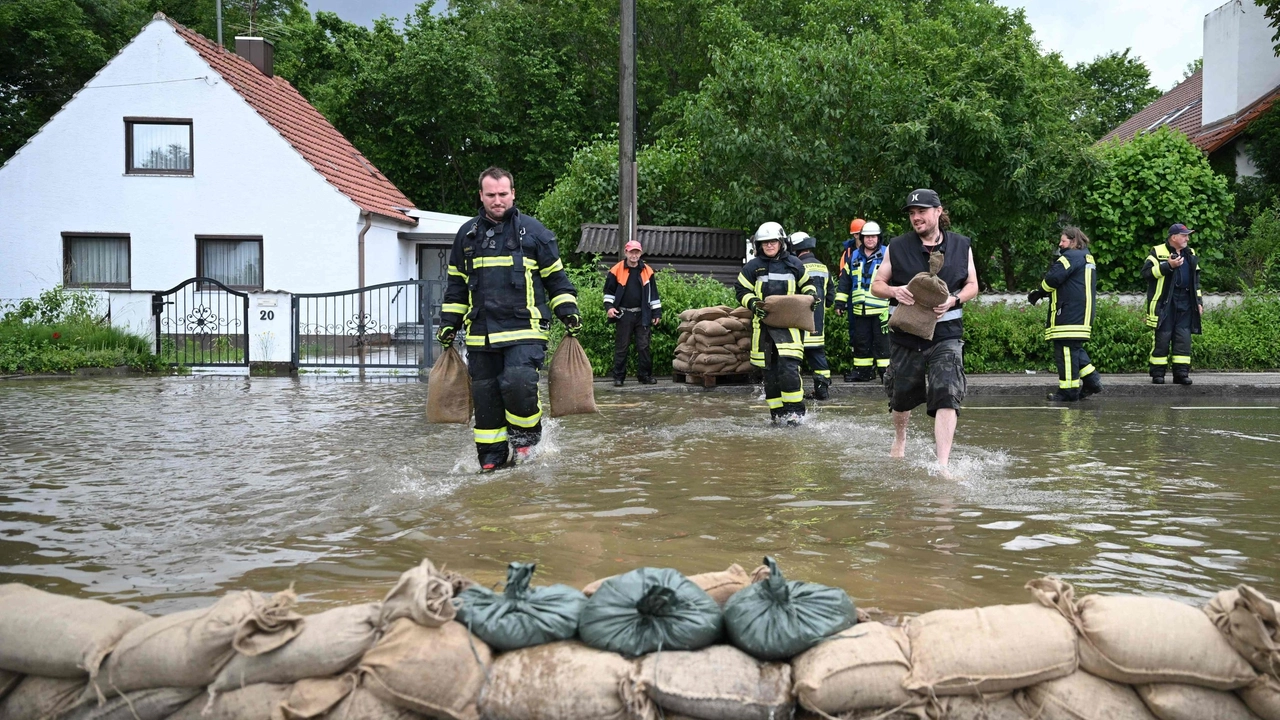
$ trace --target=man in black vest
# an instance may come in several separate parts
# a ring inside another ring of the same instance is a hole
[[[946,282],[950,294],[943,304],[933,308],[938,319],[931,341],[895,329],[890,331],[891,355],[889,368],[884,378],[885,391],[889,396],[895,431],[891,457],[905,456],[906,430],[912,409],[926,402],[928,415],[935,418],[936,455],[940,466],[947,467],[960,407],[966,391],[962,352],[962,304],[976,297],[979,291],[970,238],[948,231],[949,219],[935,191],[921,188],[910,194],[904,207],[914,230],[892,239],[870,289],[873,295],[890,300],[891,312],[899,305],[912,305],[915,301],[907,285],[916,274],[929,271],[929,259],[935,253],[941,253],[944,259],[937,275]]]

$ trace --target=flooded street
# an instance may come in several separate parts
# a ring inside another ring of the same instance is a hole
[[[1091,399],[1081,408],[1058,409],[1024,398],[972,398],[960,421],[951,480],[931,467],[932,424],[921,410],[913,420],[906,462],[886,458],[892,431],[882,399],[842,398],[820,407],[801,429],[773,429],[757,396],[727,393],[597,394],[602,413],[550,421],[538,462],[492,475],[478,476],[470,428],[425,424],[426,385],[413,381],[259,378],[108,378],[0,383],[0,582],[20,581],[53,591],[125,602],[153,613],[186,609],[233,588],[276,590],[292,584],[310,606],[379,598],[399,573],[426,557],[490,584],[501,579],[510,560],[538,560],[537,582],[577,584],[643,565],[668,566],[690,573],[721,569],[736,561],[751,570],[766,553],[777,557],[788,577],[840,585],[862,605],[898,612],[1026,600],[1025,580],[1053,573],[1089,590],[1156,594],[1194,602],[1242,581],[1280,596],[1280,413],[1273,400],[1207,398],[1180,404],[1131,398]]]

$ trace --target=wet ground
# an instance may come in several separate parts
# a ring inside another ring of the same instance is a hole
[[[847,392],[815,411],[801,429],[771,429],[758,392],[597,393],[601,414],[552,420],[537,463],[492,475],[477,475],[469,428],[425,424],[425,384],[401,380],[213,378],[99,378],[0,382],[0,582],[21,581],[56,591],[125,602],[155,613],[187,608],[234,588],[279,589],[292,583],[310,606],[380,597],[400,572],[426,557],[490,583],[499,581],[509,560],[538,560],[537,582],[582,583],[641,565],[671,566],[690,573],[758,563],[763,554],[775,555],[789,577],[841,585],[862,605],[898,612],[1026,600],[1025,580],[1054,573],[1089,591],[1140,592],[1196,602],[1241,581],[1280,596],[1280,402],[1275,398],[1183,396],[1091,398],[1086,405],[1061,409],[1027,396],[972,396],[961,417],[950,480],[932,464],[931,425],[921,412],[913,421],[906,462],[885,458],[892,431],[881,397]]]

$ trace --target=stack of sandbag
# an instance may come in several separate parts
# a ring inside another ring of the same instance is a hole
[[[686,310],[680,314],[679,332],[673,365],[676,372],[705,375],[745,373],[751,371],[750,356],[752,329],[751,313],[745,308],[714,307]]]

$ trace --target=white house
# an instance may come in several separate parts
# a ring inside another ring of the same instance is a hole
[[[167,290],[197,275],[214,278],[235,289],[249,291],[256,306],[275,307],[291,293],[329,292],[434,275],[441,238],[449,236],[468,218],[419,210],[284,79],[272,74],[272,46],[260,38],[238,38],[235,54],[159,14],[1,168],[0,180],[0,299],[31,297],[58,284],[99,289],[107,296],[113,323],[145,331],[151,327],[150,292]],[[290,337],[287,309],[253,331]],[[260,358],[289,359],[286,340]]]

